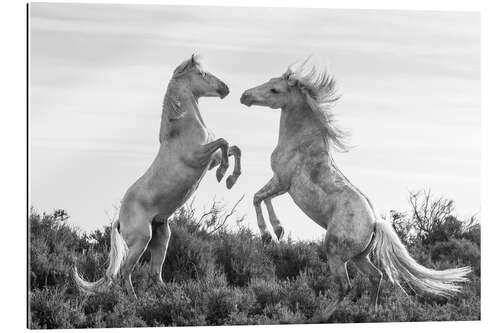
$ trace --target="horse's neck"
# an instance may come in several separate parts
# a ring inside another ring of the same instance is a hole
[[[166,93],[165,100],[166,100],[168,96],[172,96],[182,109],[183,115],[179,120],[175,120],[184,125],[187,123],[201,127],[206,129],[206,126],[199,110],[198,104],[198,100],[190,91],[178,89],[178,88],[169,86]],[[163,107],[160,130],[160,144],[166,141],[173,126],[173,122],[169,119],[171,105],[165,101]]]
[[[191,121],[193,121],[202,125],[202,127],[206,128],[206,126],[200,112],[198,103],[198,99],[190,92],[185,92],[179,96],[182,107],[185,107],[186,112],[185,117]]]
[[[287,145],[291,143],[300,143],[306,140],[308,141],[321,138],[320,134],[321,130],[316,121],[312,117],[311,113],[307,109],[308,107],[305,103],[301,105],[288,106],[282,109],[280,117],[280,124],[278,145]]]

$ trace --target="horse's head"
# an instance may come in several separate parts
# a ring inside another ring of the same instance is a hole
[[[297,81],[290,77],[288,72],[280,77],[270,79],[268,82],[247,90],[243,93],[240,99],[241,103],[247,106],[257,105],[271,107],[269,108],[277,109],[282,108],[291,103],[298,103],[303,97],[297,84]]]
[[[195,97],[220,97],[221,99],[225,97],[229,94],[229,89],[226,84],[214,75],[203,70],[200,63],[197,55],[193,54],[190,59],[185,61],[174,70],[174,79],[191,91]]]

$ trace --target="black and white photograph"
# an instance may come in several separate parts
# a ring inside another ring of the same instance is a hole
[[[29,210],[27,214],[27,328],[38,329],[364,323],[373,322],[481,321],[481,15],[479,11],[328,8],[285,7],[148,4],[35,2],[27,4]]]

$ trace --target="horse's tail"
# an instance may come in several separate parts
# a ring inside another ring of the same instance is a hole
[[[109,259],[109,264],[104,277],[94,282],[84,280],[79,274],[76,265],[74,267],[74,279],[79,290],[92,294],[96,292],[102,291],[110,286],[117,277],[123,262],[127,255],[128,247],[125,241],[119,231],[119,222],[118,220],[113,223],[111,233]]]
[[[390,222],[385,220],[380,220],[375,223],[375,232],[372,245],[374,255],[379,267],[383,270],[391,282],[395,283],[403,289],[400,282],[404,281],[416,292],[425,292],[437,295],[449,297],[460,291],[461,287],[459,284],[468,280],[466,276],[471,272],[471,267],[465,267],[442,270],[440,271],[427,268],[416,262],[410,255],[407,250],[398,237]]]

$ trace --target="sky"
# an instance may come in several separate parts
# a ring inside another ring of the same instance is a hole
[[[380,215],[391,209],[408,210],[408,191],[426,189],[455,201],[459,215],[465,217],[480,213],[480,18],[477,12],[452,12],[312,9],[203,7],[135,5],[55,4],[31,3],[30,11],[30,202],[37,211],[67,210],[72,224],[84,231],[90,231],[108,224],[128,187],[149,167],[159,148],[158,137],[163,96],[174,68],[194,52],[201,53],[203,67],[227,83],[232,93],[223,100],[211,98],[200,99],[200,109],[206,124],[215,134],[242,148],[242,175],[231,191],[216,182],[214,171],[207,173],[196,193],[193,204],[201,213],[215,198],[230,207],[244,194],[244,199],[238,207],[238,216],[246,216],[244,224],[258,232],[252,201],[253,196],[272,176],[270,156],[277,142],[280,111],[261,107],[247,108],[238,102],[242,92],[284,72],[289,64],[312,55],[328,66],[336,78],[341,97],[334,110],[339,125],[351,132],[349,152],[335,154],[334,159],[344,174],[371,199]],[[275,210],[288,235],[295,239],[320,240],[325,232],[301,212],[287,194],[273,199]]]

